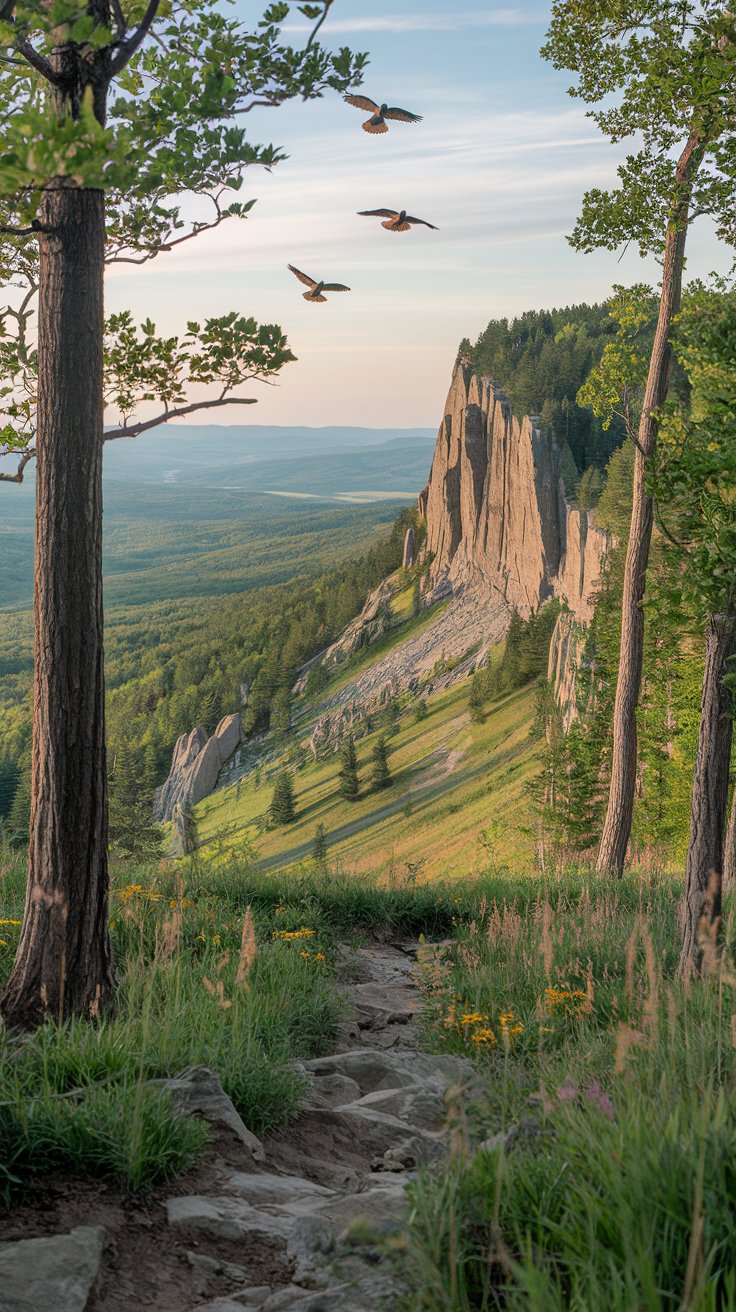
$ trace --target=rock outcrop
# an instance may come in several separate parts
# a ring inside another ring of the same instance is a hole
[[[402,562],[402,568],[407,569],[412,567],[415,561],[415,534],[414,529],[411,525],[406,532],[403,551]]]
[[[237,749],[244,737],[240,715],[236,713],[223,718],[212,737],[202,724],[178,739],[173,752],[171,768],[166,782],[156,791],[154,799],[154,817],[160,822],[172,821],[177,811],[187,813],[189,809],[214,791],[222,767]]]
[[[581,620],[589,619],[606,539],[590,518],[567,504],[562,481],[560,451],[553,433],[544,432],[537,417],[527,416],[519,422],[509,402],[488,378],[479,378],[467,365],[457,365],[439,432],[426,498],[427,543],[433,556],[432,579],[435,588],[449,582],[453,590],[487,587],[501,594],[508,606],[526,617],[550,597],[558,595]]]
[[[427,547],[432,556],[430,600],[452,594],[490,592],[526,618],[549,598],[558,597],[564,606],[552,643],[549,667],[569,725],[577,714],[575,664],[584,646],[581,627],[590,623],[607,543],[606,534],[595,525],[593,512],[583,512],[566,501],[562,479],[560,450],[552,432],[545,432],[537,416],[516,418],[509,402],[488,378],[479,378],[467,364],[459,363],[453,377],[438,438],[428,487],[419,497],[420,511],[426,507]]]

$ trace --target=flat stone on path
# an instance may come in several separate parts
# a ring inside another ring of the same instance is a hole
[[[102,1226],[80,1226],[65,1234],[36,1238],[0,1245],[0,1312],[84,1312],[101,1263],[105,1231]]]

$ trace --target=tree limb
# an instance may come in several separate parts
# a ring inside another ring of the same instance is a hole
[[[24,452],[20,459],[18,467],[15,474],[10,474],[0,471],[0,481],[18,484],[22,484],[24,479],[24,472],[26,467],[31,460],[35,458],[36,454],[35,448]],[[5,454],[12,454],[9,451]]]
[[[33,235],[43,230],[42,226],[39,222],[34,220],[31,225],[25,228],[15,228],[7,226],[0,226],[0,235],[23,237]]]
[[[221,407],[227,405],[248,405],[257,403],[257,398],[221,397],[212,400],[193,403],[167,411],[150,420],[109,430],[104,433],[105,442],[131,437],[135,437],[146,431],[177,418],[202,410]]]
[[[61,79],[48,59],[37,51],[29,41],[24,38],[20,38],[15,43],[17,49],[27,62],[49,82],[56,86],[61,86]]]
[[[112,59],[109,66],[109,76],[113,77],[120,73],[130,61],[145,39],[158,12],[160,0],[149,0],[144,16],[139,26],[128,39],[122,42]]]

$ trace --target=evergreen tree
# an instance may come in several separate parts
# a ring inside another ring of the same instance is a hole
[[[420,578],[416,577],[413,584],[412,593],[412,616],[416,618],[421,613],[422,607],[421,585]]]
[[[9,756],[2,756],[0,760],[0,822],[8,815],[11,809],[19,781],[19,770],[15,761]]]
[[[282,687],[275,693],[270,710],[270,726],[277,734],[284,736],[289,733],[291,726],[291,695],[289,687]]]
[[[373,749],[372,756],[373,767],[372,774],[372,782],[374,790],[380,790],[389,786],[392,782],[392,776],[389,764],[389,757],[387,744],[385,739],[382,735],[377,741]]]
[[[426,699],[421,697],[418,697],[414,706],[414,713],[415,719],[418,723],[427,718],[429,711]]]
[[[272,823],[279,826],[283,826],[292,823],[296,817],[295,797],[292,778],[290,773],[284,769],[277,777],[269,813]]]
[[[324,824],[320,823],[316,828],[313,842],[312,853],[312,857],[317,867],[320,871],[325,871],[327,864],[327,855],[328,849]]]
[[[339,776],[339,788],[340,796],[347,800],[355,801],[358,797],[360,792],[360,786],[357,757],[354,738],[351,732],[344,738],[341,748],[341,766]]]
[[[471,719],[474,723],[481,724],[485,722],[486,714],[485,708],[488,695],[487,676],[488,670],[477,670],[472,677],[469,698],[469,706]]]

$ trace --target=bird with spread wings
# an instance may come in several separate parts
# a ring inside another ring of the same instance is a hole
[[[380,217],[386,220],[380,225],[391,232],[405,232],[410,230],[411,226],[416,225],[425,226],[433,230],[438,230],[436,226],[424,220],[408,215],[405,210],[397,211],[385,208],[372,209],[374,210],[356,212],[361,216]]]
[[[422,116],[414,114],[398,107],[389,107],[386,103],[378,104],[368,97],[360,95],[348,95],[344,97],[346,102],[356,108],[369,113],[371,117],[362,124],[363,130],[373,134],[382,134],[389,131],[386,120],[410,123],[421,122]]]
[[[326,303],[327,298],[322,292],[347,292],[352,289],[342,284],[336,283],[328,283],[322,280],[318,281],[289,264],[288,268],[300,282],[307,286],[310,290],[303,294],[305,301]]]

